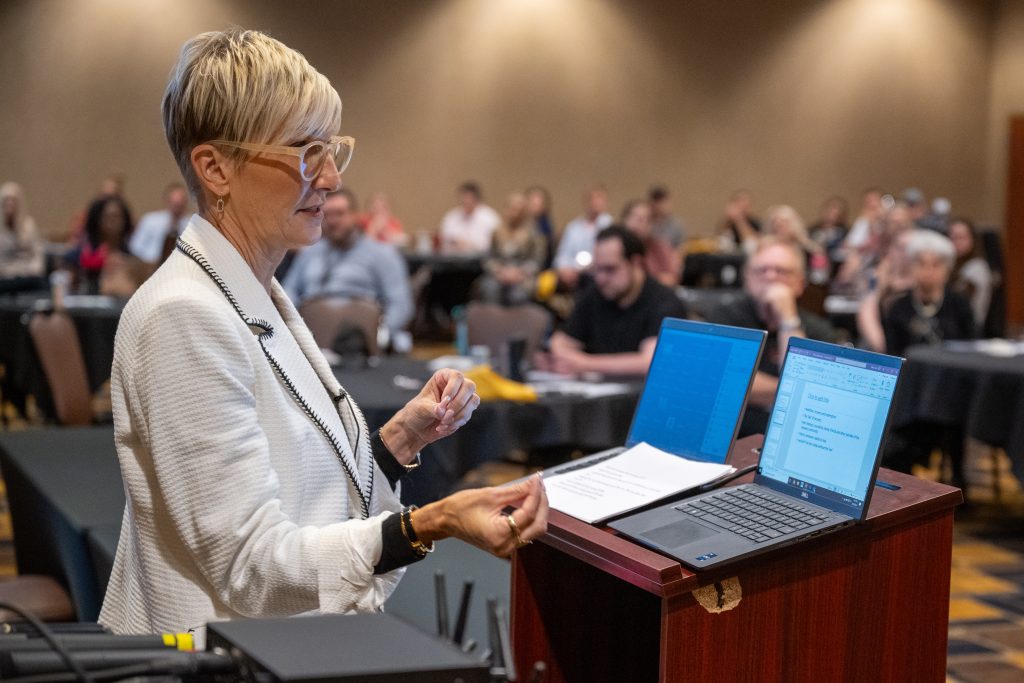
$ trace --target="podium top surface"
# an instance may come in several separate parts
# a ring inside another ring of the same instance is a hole
[[[695,573],[673,559],[638,544],[601,525],[592,525],[551,509],[547,534],[538,541],[562,551],[651,593],[664,597],[668,597],[693,590],[699,586],[737,573],[739,568],[772,560],[772,554],[758,556],[742,562],[726,565],[713,571]],[[805,543],[834,542],[876,534],[892,527],[939,514],[949,514],[963,499],[960,489],[882,468],[877,478],[900,487],[897,491],[876,487],[870,502],[867,518],[864,522]],[[737,468],[756,463],[763,436],[755,435],[738,440],[734,445],[729,462]],[[752,481],[752,474],[737,480],[736,485]]]

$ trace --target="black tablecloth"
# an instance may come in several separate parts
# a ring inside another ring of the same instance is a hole
[[[427,447],[422,454],[423,465],[403,480],[402,498],[406,503],[422,504],[445,496],[465,473],[483,463],[501,458],[511,450],[571,446],[590,451],[621,445],[625,442],[640,386],[637,380],[631,393],[587,400],[577,396],[546,396],[536,403],[484,402],[475,412],[470,422],[455,434]],[[398,374],[417,380],[422,385],[431,375],[424,362],[389,356],[377,368],[339,367],[335,374],[363,411],[372,430],[381,426],[415,395],[416,391],[396,388],[392,379]]]
[[[30,294],[10,297],[0,297],[0,363],[8,369],[4,388],[12,394],[6,398],[23,407],[23,397],[30,394],[36,397],[38,407],[47,417],[54,415],[49,387],[38,361],[27,327],[29,316],[37,307],[48,305],[49,294]],[[66,310],[74,322],[84,358],[90,390],[94,392],[110,377],[116,331],[124,302],[116,300],[108,300],[109,306],[93,307],[69,306]]]
[[[119,528],[125,503],[124,491],[113,439],[113,427],[61,428],[0,433],[0,463],[6,483],[14,530],[16,555],[19,573],[45,574],[68,586],[79,620],[96,620],[109,574],[99,577],[96,572],[97,560],[90,553],[87,535],[92,530]]]
[[[913,347],[906,352],[907,357],[894,405],[892,421],[895,428],[917,422],[925,422],[960,428],[967,435],[989,444],[1005,449],[1011,460],[1015,475],[1024,481],[1024,356],[1003,358],[972,351],[951,350],[943,347]]]

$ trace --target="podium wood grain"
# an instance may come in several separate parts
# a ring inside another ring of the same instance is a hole
[[[514,555],[512,582],[512,642],[520,672],[528,673],[538,659],[548,663],[547,681],[937,681],[945,680],[953,510],[962,500],[960,490],[883,469],[878,477],[902,487],[897,492],[876,487],[864,524],[712,571],[695,574],[677,562],[615,534],[552,510],[548,535]],[[742,598],[734,610],[710,614],[692,596],[693,589],[736,576],[742,588]],[[731,462],[738,467],[755,461],[761,436],[737,441]]]

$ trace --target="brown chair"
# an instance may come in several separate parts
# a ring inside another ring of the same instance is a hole
[[[468,341],[470,345],[484,345],[489,348],[492,360],[500,358],[504,352],[503,345],[511,339],[518,337],[526,340],[525,358],[530,358],[534,352],[538,350],[551,324],[551,314],[541,306],[530,303],[508,307],[490,303],[472,302],[467,308]]]
[[[346,323],[360,329],[365,339],[368,357],[375,357],[379,355],[377,336],[382,314],[379,305],[365,300],[337,300],[329,298],[317,298],[304,303],[299,307],[299,312],[309,328],[317,344],[322,348],[330,348]]]
[[[52,395],[54,407],[58,421],[63,425],[87,425],[93,423],[92,399],[84,360],[76,329],[70,317],[64,311],[36,311],[29,321],[29,332]]]
[[[0,602],[14,605],[26,611],[45,622],[67,622],[75,620],[76,615],[68,594],[58,582],[48,576],[26,575],[0,580]],[[0,609],[0,621],[21,621],[21,616],[11,611]]]

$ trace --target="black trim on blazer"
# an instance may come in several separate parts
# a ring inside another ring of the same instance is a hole
[[[251,328],[259,328],[263,331],[256,333],[257,340],[266,358],[299,407],[318,428],[331,445],[335,453],[359,498],[363,519],[370,517],[370,505],[373,490],[374,468],[371,464],[369,471],[368,493],[364,493],[360,486],[357,474],[346,460],[337,438],[324,422],[299,393],[291,379],[265,346],[265,341],[274,335],[273,327],[267,321],[247,316],[243,311],[224,281],[216,272],[202,254],[179,237],[175,247],[193,261],[210,277],[222,292],[242,320]],[[334,399],[337,404],[344,398],[348,403],[356,425],[357,431],[353,453],[353,460],[359,445],[362,428],[350,397],[345,392]]]

